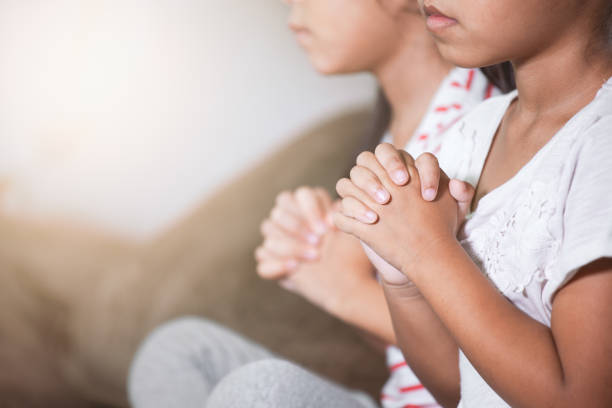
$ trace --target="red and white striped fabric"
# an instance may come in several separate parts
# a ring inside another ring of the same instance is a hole
[[[483,101],[493,96],[499,95],[500,91],[492,84],[479,69],[472,69],[454,68],[444,80],[435,95],[425,115],[415,133],[404,149],[415,158],[425,152],[438,153],[442,145],[445,133],[467,113]],[[391,376],[383,388],[381,396],[381,403],[384,408],[433,408],[439,406],[429,392],[421,385],[419,380],[406,363],[400,350],[394,346],[388,346],[387,351],[387,363]],[[392,142],[391,135],[386,135],[385,141]]]

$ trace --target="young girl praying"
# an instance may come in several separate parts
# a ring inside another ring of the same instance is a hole
[[[612,316],[609,301],[612,295],[612,70],[612,2],[604,0],[420,0],[428,25],[444,58],[460,66],[477,67],[510,59],[514,66],[518,91],[486,101],[452,128],[438,156],[441,170],[436,200],[423,201],[418,169],[425,164],[436,167],[436,158],[428,153],[416,159],[388,144],[379,145],[375,153],[361,153],[349,179],[340,180],[336,189],[343,198],[341,212],[334,221],[341,230],[357,236],[375,252],[370,254],[375,263],[389,262],[386,268],[379,268],[398,341],[407,361],[441,405],[463,407],[612,407]],[[385,204],[378,203],[371,191],[386,190],[392,198]],[[458,205],[453,197],[475,193],[471,206]],[[400,187],[388,176],[403,171],[408,181]],[[434,365],[422,358],[423,350],[439,357]]]

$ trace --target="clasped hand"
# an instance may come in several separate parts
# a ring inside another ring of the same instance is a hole
[[[356,165],[351,169],[350,178],[341,179],[336,186],[338,194],[342,197],[341,211],[334,215],[334,223],[340,229],[359,238],[366,246],[366,252],[386,283],[397,285],[410,283],[419,269],[418,265],[426,257],[435,257],[437,249],[446,243],[456,241],[457,232],[469,210],[475,189],[467,183],[456,180],[450,180],[440,168],[437,159],[432,154],[426,153],[415,159],[404,151],[396,149],[393,145],[385,143],[378,146],[374,153],[364,152],[358,156]]]

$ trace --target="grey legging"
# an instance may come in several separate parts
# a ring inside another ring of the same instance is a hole
[[[137,353],[132,364],[128,381],[129,399],[134,408],[222,408],[277,408],[322,408],[326,407],[343,408],[372,408],[377,407],[373,400],[363,393],[348,390],[285,360],[275,357],[272,353],[225,328],[203,319],[193,318],[184,318],[167,323],[156,329],[145,341]]]

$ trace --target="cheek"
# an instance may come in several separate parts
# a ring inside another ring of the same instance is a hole
[[[518,3],[514,1],[485,0],[471,2],[471,6],[463,9],[457,14],[460,24],[456,29],[438,37],[438,45],[442,56],[457,65],[465,67],[477,67],[490,65],[508,60],[520,59],[537,45],[537,39],[542,37],[542,26],[537,19],[539,5],[534,7],[528,0]]]
[[[373,69],[374,65],[388,54],[389,50],[399,37],[388,21],[375,20],[371,18],[335,20],[335,24],[329,24],[325,30],[321,30],[316,34],[310,54],[313,62],[320,71],[327,73],[351,72],[369,70]]]

